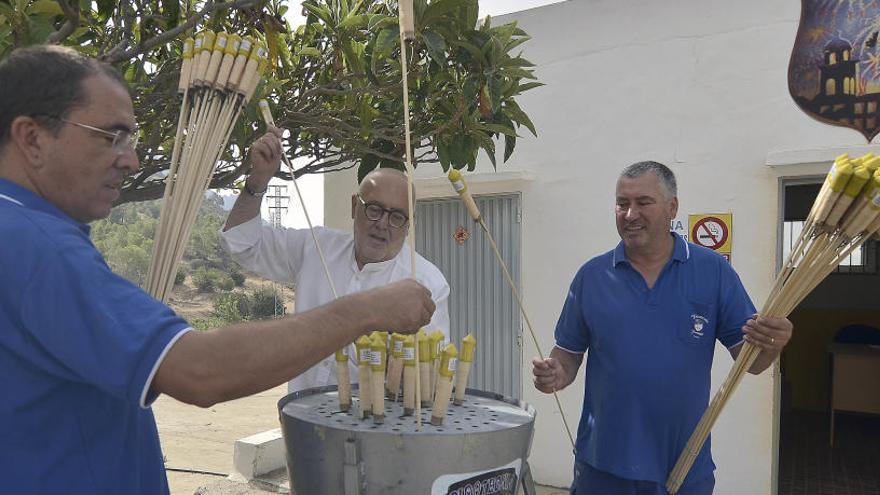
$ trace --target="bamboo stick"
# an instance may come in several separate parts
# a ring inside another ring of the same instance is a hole
[[[419,359],[420,399],[422,407],[431,407],[432,401],[431,364],[432,366],[430,340],[422,328],[418,333],[419,345],[419,351],[418,349]]]
[[[462,341],[462,346],[461,353],[456,374],[456,379],[454,401],[454,405],[459,406],[464,403],[467,383],[472,363],[474,359],[475,350],[477,342],[475,338],[472,334],[468,334]]]
[[[372,414],[372,388],[371,384],[372,380],[371,357],[371,339],[365,335],[363,335],[356,340],[356,347],[358,356],[359,372],[359,404],[358,415],[361,419],[365,419]]]
[[[454,344],[450,343],[444,349],[442,353],[437,390],[433,402],[431,424],[435,426],[441,426],[447,414],[452,390],[452,384],[457,365],[457,360],[458,352]]]
[[[877,172],[880,161],[871,155],[851,160],[844,156],[838,157],[815,202],[797,244],[782,268],[760,314],[765,316],[786,317],[826,277],[830,274],[839,263],[860,246],[880,228],[880,176]],[[666,481],[666,489],[673,494],[679,490],[720,413],[745,374],[760,354],[762,349],[747,342],[742,347],[731,371],[700,420]]]
[[[340,349],[335,352],[336,369],[336,375],[338,386],[339,405],[341,411],[349,411],[351,404],[351,396],[352,398],[350,375],[348,365],[349,361],[349,357],[347,353],[347,346]]]
[[[387,351],[385,340],[379,335],[374,335],[371,344],[372,396],[371,401],[373,418],[375,424],[380,424],[384,423],[385,411],[385,373],[386,365],[385,363]]]
[[[415,349],[415,336],[409,335],[404,338],[403,345],[402,359],[403,369],[403,415],[412,415],[415,410],[415,403],[418,402],[416,392],[416,381],[417,355]]]
[[[460,171],[452,168],[448,174],[448,178],[463,202],[473,220],[479,224],[489,241],[507,283],[516,299],[519,308],[541,360],[545,359],[536,335],[524,306],[522,299],[505,262],[489,229],[484,221],[478,208],[469,191]],[[556,390],[552,392],[560,417],[573,449],[575,448],[574,436],[573,436]]]

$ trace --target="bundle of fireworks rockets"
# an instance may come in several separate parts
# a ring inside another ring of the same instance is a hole
[[[386,391],[389,399],[393,401],[403,400],[404,415],[414,415],[416,400],[420,400],[422,407],[432,407],[431,423],[436,426],[442,425],[454,387],[454,405],[462,405],[465,399],[465,391],[476,348],[476,340],[470,333],[462,340],[460,354],[454,343],[443,346],[445,336],[438,330],[430,334],[421,329],[416,335],[389,334],[385,332],[374,332],[369,336],[363,336],[355,342],[359,375],[359,396],[357,416],[364,420],[371,416],[376,424],[384,423]],[[348,368],[349,356],[346,348],[336,352],[339,403],[341,411],[348,411],[352,404],[352,390]],[[416,397],[416,366],[420,367],[420,397]],[[419,353],[415,352],[417,338]]]
[[[851,158],[847,155],[837,157],[829,172],[805,222],[800,235],[778,274],[774,285],[760,313],[764,316],[787,317],[808,294],[814,289],[847,257],[880,231],[880,158],[869,153],[861,157]],[[731,371],[701,419],[668,478],[666,487],[672,494],[678,491],[724,406],[744,375],[760,353],[760,348],[747,342],[743,346]]]

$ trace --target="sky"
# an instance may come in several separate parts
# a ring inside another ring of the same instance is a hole
[[[303,195],[309,216],[314,225],[323,225],[323,175],[308,175],[298,180],[297,184]],[[495,16],[528,9],[548,4],[557,3],[564,0],[480,0],[480,18],[488,15]],[[284,226],[299,228],[304,228],[308,226],[292,183],[287,183],[287,188],[291,195],[287,212],[281,221]],[[302,19],[299,8],[289,8],[288,17],[291,24],[300,24]],[[264,200],[263,209],[263,217],[268,219],[268,200]],[[285,182],[274,179],[272,183],[284,186]]]

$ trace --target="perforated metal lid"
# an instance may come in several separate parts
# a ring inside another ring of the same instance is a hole
[[[517,427],[534,421],[535,411],[528,404],[494,394],[469,389],[463,405],[457,406],[450,403],[443,425],[435,426],[430,423],[432,409],[423,407],[421,411],[422,417],[421,429],[417,431],[416,418],[412,415],[404,416],[402,403],[385,400],[385,418],[383,424],[375,424],[372,416],[362,420],[358,416],[359,411],[356,396],[350,410],[345,412],[339,410],[337,392],[333,386],[299,392],[283,399],[289,401],[282,407],[282,414],[306,422],[333,428],[363,432],[382,432],[396,434],[461,434],[499,431]]]

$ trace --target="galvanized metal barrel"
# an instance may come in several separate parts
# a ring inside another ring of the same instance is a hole
[[[422,425],[418,431],[414,416],[403,416],[402,404],[386,401],[384,424],[375,425],[372,419],[358,419],[356,400],[349,412],[339,412],[336,386],[304,390],[284,397],[278,404],[290,476],[291,493],[299,495],[385,495],[404,494],[459,495],[484,494],[515,495],[521,478],[525,473],[534,431],[535,409],[527,403],[492,393],[468,389],[464,405],[450,405],[443,426],[430,425],[431,408],[422,408]]]

